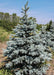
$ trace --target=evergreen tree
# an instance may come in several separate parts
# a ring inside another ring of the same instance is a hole
[[[28,21],[27,12],[29,8],[28,6],[27,8],[28,3],[28,1],[25,6],[25,8],[22,8],[23,18],[21,20],[21,24],[22,24],[24,25],[19,25],[19,24],[16,26],[15,27],[17,28],[13,29],[14,33],[15,34],[11,34],[9,41],[7,42],[7,46],[8,45],[6,50],[4,50],[4,56],[7,56],[7,60],[4,62],[6,62],[5,67],[6,68],[10,69],[14,71],[15,75],[43,75],[47,69],[47,64],[43,64],[46,63],[44,62],[51,59],[51,55],[50,51],[47,50],[46,46],[43,45],[42,39],[39,39],[41,38],[37,35],[39,34],[36,34],[36,23],[31,20],[33,19],[29,20]]]
[[[0,12],[0,20],[3,20],[4,13],[2,12]]]
[[[41,40],[45,40],[46,44],[46,46],[50,47],[53,52],[54,50],[54,25],[53,27],[54,24],[51,20],[50,23],[51,25],[49,31],[46,31],[46,27],[43,26],[41,30],[41,35],[39,36],[43,39]]]
[[[16,13],[13,13],[12,16],[12,22],[15,23],[17,22],[17,17]]]
[[[54,51],[54,23],[52,21],[52,25],[50,27],[49,32],[48,30],[46,35],[48,36],[46,36],[47,38],[47,45],[50,46],[53,51]],[[50,22],[51,24],[51,21]]]
[[[10,17],[9,13],[5,13],[4,16],[4,20],[6,21],[10,21]]]
[[[52,20],[50,20],[49,24],[46,24],[47,26],[46,30],[49,31],[50,31],[51,26],[52,24]]]

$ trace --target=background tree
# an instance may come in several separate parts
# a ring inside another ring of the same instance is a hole
[[[42,24],[36,24],[37,26],[35,27],[39,30],[41,30],[42,26]]]
[[[4,16],[4,20],[9,21],[10,20],[10,16],[9,13],[5,13]]]
[[[17,17],[16,13],[13,13],[12,16],[12,20],[13,22],[17,22]]]
[[[3,12],[0,12],[0,20],[3,20],[4,14]]]
[[[36,18],[32,17],[29,17],[28,19],[33,21],[36,22]]]
[[[13,29],[15,25],[19,24],[20,17],[18,16],[14,13],[11,15],[8,14],[10,13],[6,13],[0,12],[0,26],[4,28],[4,29],[8,31],[12,31],[12,29]]]
[[[49,32],[50,29],[52,24],[52,20],[50,20],[49,24],[45,24],[47,25],[46,31],[47,29]]]

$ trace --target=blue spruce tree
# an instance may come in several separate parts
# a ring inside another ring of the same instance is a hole
[[[27,12],[29,8],[28,6],[27,8],[28,3],[28,1],[25,5],[25,8],[22,8],[23,17],[22,18],[20,22],[21,23],[14,27],[16,28],[12,30],[15,32],[12,34],[11,35],[9,41],[7,43],[7,47],[5,51],[4,49],[4,56],[7,56],[7,58],[5,62],[6,62],[5,67],[6,68],[14,71],[15,75],[41,75],[45,74],[46,71],[48,67],[47,68],[48,65],[43,63],[46,63],[44,62],[51,59],[51,55],[50,51],[48,51],[46,46],[43,45],[42,39],[39,39],[41,38],[37,35],[39,34],[36,34],[36,23],[34,21],[30,20],[28,20],[27,13]],[[23,25],[20,25],[21,24]]]

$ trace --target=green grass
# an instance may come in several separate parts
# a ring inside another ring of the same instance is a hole
[[[9,70],[1,69],[0,71],[0,75],[13,75]]]
[[[7,32],[4,28],[0,27],[0,42],[3,42],[9,40],[9,36],[11,32]]]

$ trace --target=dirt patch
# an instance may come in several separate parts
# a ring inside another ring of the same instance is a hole
[[[54,75],[54,55],[51,62],[50,61],[51,65],[49,68],[49,70],[47,70],[47,74],[45,75]]]
[[[0,66],[3,64],[1,62],[5,59],[3,55],[3,51],[2,48],[6,49],[7,45],[6,46],[6,42],[2,43],[0,41]]]

